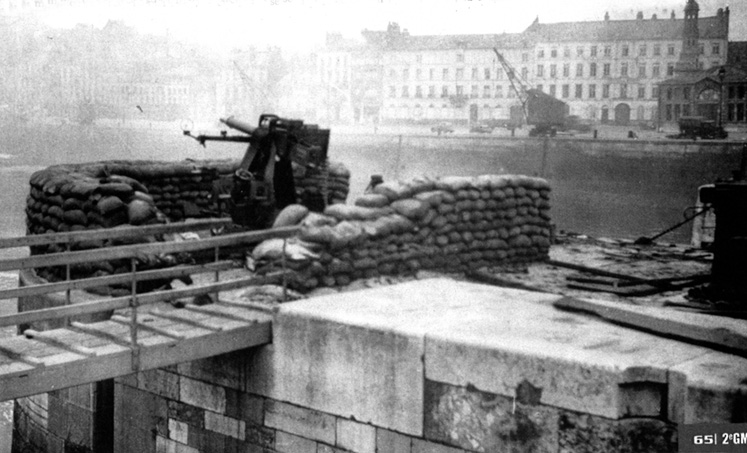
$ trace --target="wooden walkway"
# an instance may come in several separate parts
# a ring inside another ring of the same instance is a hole
[[[9,325],[28,326],[46,320],[64,320],[59,328],[41,331],[25,327],[22,335],[0,339],[0,401],[8,400],[125,375],[140,371],[196,360],[271,342],[272,309],[250,302],[223,302],[214,296],[226,291],[259,284],[278,283],[288,275],[283,271],[262,277],[250,276],[227,280],[219,277],[218,273],[236,264],[218,260],[218,248],[259,241],[269,237],[286,237],[295,233],[296,229],[286,228],[212,237],[200,240],[176,242],[160,242],[104,248],[84,252],[91,261],[116,258],[132,258],[133,273],[45,284],[0,291],[1,299],[53,293],[67,294],[69,304],[0,317],[0,327]],[[137,272],[135,263],[138,254],[155,250],[176,252],[215,248],[215,262],[153,271]],[[150,279],[208,272],[215,273],[214,282],[140,294],[135,292],[136,282]],[[70,301],[70,290],[123,281],[131,282],[133,290],[131,295],[77,303]],[[62,265],[79,262],[85,256],[80,252],[71,251],[57,254],[37,255],[26,258],[0,261],[0,269],[21,269],[49,264]],[[63,233],[55,236],[0,239],[0,246],[28,246],[30,241],[65,241],[73,234]],[[185,304],[182,309],[166,302],[178,300],[183,301],[199,295],[212,295],[218,302],[205,305]],[[86,323],[75,320],[83,315],[111,311],[115,314],[105,321]],[[98,230],[74,233],[78,240],[90,240],[90,234],[107,234]],[[191,225],[191,230],[215,226],[216,220]],[[111,234],[135,234],[129,228]],[[141,228],[140,235],[151,233]],[[187,230],[182,224],[177,229]]]

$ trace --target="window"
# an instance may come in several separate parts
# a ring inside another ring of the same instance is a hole
[[[422,88],[419,84],[417,87],[416,85],[416,89],[415,96],[417,98],[421,98],[423,97]]]
[[[522,53],[521,61],[524,63],[528,62],[529,54],[525,52],[526,53]]]
[[[419,68],[417,68],[416,71],[416,80],[421,80],[422,78],[422,70]]]
[[[655,44],[653,48],[653,55],[656,56],[660,56],[661,54],[661,45],[657,44]]]
[[[496,79],[500,79],[499,80],[503,78],[503,70],[501,68],[497,68],[499,69],[496,69]]]
[[[408,80],[409,78],[409,69],[403,69],[402,76],[403,80]]]
[[[608,77],[610,76],[611,72],[611,63],[604,63],[603,66],[603,76]]]
[[[651,94],[652,98],[657,99],[659,94],[659,90],[657,86],[655,84],[652,88],[652,92]]]
[[[402,87],[401,97],[405,98],[409,97],[409,87],[406,85]]]
[[[459,96],[463,96],[464,94],[464,90],[462,85],[457,85],[456,88],[456,95]]]
[[[655,63],[652,68],[652,77],[656,77],[655,78],[660,76],[660,65],[657,63]]]
[[[498,98],[503,98],[503,86],[499,85],[496,85],[495,89],[496,89],[495,93],[495,97]]]
[[[673,116],[672,115],[672,106],[671,104],[667,104],[665,110],[665,116],[667,121],[672,121]]]
[[[449,93],[448,86],[444,85],[442,86],[441,97],[444,98],[445,98],[449,96]]]
[[[576,50],[576,56],[578,57],[582,57],[584,54],[584,47],[580,46],[578,46]]]
[[[551,49],[551,58],[557,58],[557,49]]]
[[[672,44],[670,44],[669,46],[668,44],[667,55],[672,56],[676,55],[675,54],[675,46]]]
[[[549,87],[549,94],[554,97],[555,95],[556,97],[556,86],[555,84],[551,84]]]
[[[629,46],[627,45],[623,45],[621,49],[621,55],[624,57],[628,57],[629,55]]]
[[[544,58],[544,49],[539,49],[537,55],[538,58]]]
[[[592,57],[596,57],[597,55],[597,49],[598,49],[596,45],[592,45],[590,49],[590,54]]]
[[[484,79],[486,80],[490,80],[491,75],[491,71],[490,68],[485,68],[484,71]]]
[[[610,57],[611,55],[611,46],[605,46],[604,49],[604,56],[606,57]]]
[[[646,90],[645,86],[639,86],[638,89],[638,98],[641,99],[645,99],[645,96]]]
[[[538,65],[537,67],[537,71],[536,76],[539,77],[543,77],[544,72],[544,68],[543,65]]]
[[[428,97],[430,98],[434,98],[435,96],[435,87],[434,85],[430,85],[428,89]]]
[[[528,69],[527,67],[523,67],[522,66],[521,73],[522,78],[526,80],[528,77]]]
[[[569,86],[568,84],[564,84],[563,86],[562,84],[562,97],[564,98],[568,98],[569,96]]]
[[[596,97],[596,85],[594,84],[590,84],[588,88],[588,97],[591,99],[595,99]]]
[[[422,56],[421,54],[417,54],[416,57],[416,62],[418,63],[422,63]]]
[[[429,80],[435,80],[435,69],[431,68],[430,70],[429,68]]]
[[[628,96],[628,85],[624,83],[621,83],[620,86],[620,98],[627,98]]]
[[[590,77],[596,77],[597,75],[597,65],[595,62],[591,62],[593,63],[590,63],[590,69],[589,73]]]
[[[647,77],[646,76],[646,65],[644,64],[642,64],[638,66],[638,77],[643,78]]]
[[[553,78],[557,77],[557,66],[558,65],[552,64],[550,66],[550,77]]]
[[[673,98],[673,89],[671,88],[667,88],[666,96],[667,100],[672,100]]]
[[[511,89],[508,89],[507,96],[505,97],[510,98],[515,98],[516,96],[515,91]]]
[[[645,45],[641,45],[640,47],[639,45],[639,50],[638,55],[641,56],[646,56],[647,52],[647,46]]]
[[[673,76],[674,74],[674,63],[668,63],[667,66],[667,76]]]
[[[621,63],[621,69],[620,71],[621,77],[627,77],[628,75],[628,63]]]
[[[602,92],[602,97],[605,98],[609,98],[610,96],[610,84],[603,84],[602,87],[603,87]]]
[[[690,87],[684,87],[683,90],[683,99],[688,100],[690,99],[690,95],[691,91]]]
[[[490,85],[484,85],[483,90],[483,96],[484,98],[488,98],[491,97],[491,92],[490,94],[491,89]]]
[[[570,65],[569,63],[565,63],[563,66],[563,77],[569,77],[570,75]]]
[[[456,71],[456,79],[459,80],[463,79],[464,77],[464,69],[462,68],[457,68]]]
[[[701,43],[700,45],[699,43],[699,54],[701,55],[705,54],[705,44]]]
[[[479,94],[478,91],[478,85],[472,85],[471,88],[471,92],[470,97],[473,98],[477,98]]]
[[[577,63],[576,70],[576,77],[583,77],[583,63]]]
[[[389,73],[389,77],[392,78],[396,78],[396,71],[394,69],[390,69]]]
[[[720,44],[718,43],[712,43],[712,47],[711,52],[712,55],[719,55],[720,53]]]
[[[389,97],[392,98],[396,97],[396,87],[394,86],[389,86]]]
[[[581,84],[576,84],[575,87],[575,98],[582,98],[582,91],[583,85]]]
[[[449,76],[449,70],[446,68],[445,67],[442,71],[442,80],[448,80]]]
[[[472,68],[471,75],[472,80],[477,80],[478,78],[478,68]]]
[[[464,54],[460,53],[459,52],[456,56],[456,61],[459,63],[463,63],[464,61]]]
[[[570,57],[570,48],[568,47],[564,47],[564,57],[566,58]]]
[[[543,91],[543,87],[544,88],[542,84],[538,84],[537,86],[536,84],[536,89],[539,91]]]

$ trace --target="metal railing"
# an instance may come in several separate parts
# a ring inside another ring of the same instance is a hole
[[[0,317],[0,327],[15,326],[26,336],[44,341],[44,333],[27,327],[31,324],[42,321],[63,320],[63,324],[70,324],[75,317],[129,308],[130,347],[133,353],[133,370],[139,369],[138,356],[138,308],[146,305],[203,295],[207,295],[249,286],[281,281],[285,283],[288,274],[284,259],[282,270],[262,276],[251,276],[220,281],[220,272],[237,267],[234,260],[220,260],[220,247],[234,247],[258,242],[271,238],[287,239],[298,231],[299,227],[288,227],[228,234],[197,239],[152,242],[112,246],[82,250],[73,250],[73,245],[81,242],[134,239],[158,235],[211,230],[231,224],[231,219],[208,219],[182,223],[57,233],[8,238],[0,238],[0,249],[56,245],[65,246],[64,252],[31,255],[26,257],[0,260],[0,271],[22,270],[65,265],[65,280],[9,289],[0,290],[0,304],[19,298],[65,292],[65,305],[25,311]],[[138,257],[145,255],[193,252],[213,249],[214,253],[213,261],[201,264],[184,265],[152,270],[138,270]],[[126,259],[130,262],[130,272],[78,279],[71,279],[71,266],[76,264]],[[214,282],[180,288],[137,293],[138,282],[160,279],[173,279],[190,275],[214,272]],[[128,296],[110,297],[76,303],[71,300],[71,291],[127,283],[131,288]],[[242,302],[242,306],[268,311],[268,306]],[[0,352],[10,357],[18,354],[3,347],[0,339]],[[75,327],[84,328],[80,323],[72,322]]]

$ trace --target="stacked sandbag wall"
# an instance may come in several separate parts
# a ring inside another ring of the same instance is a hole
[[[40,234],[102,228],[112,228],[122,225],[143,225],[181,220],[187,217],[196,218],[214,216],[217,210],[213,203],[213,184],[220,178],[230,178],[240,162],[232,160],[161,162],[155,161],[111,161],[81,164],[56,165],[34,173],[30,179],[30,188],[26,206],[27,234]],[[122,271],[116,263],[105,262],[73,266],[73,279]],[[306,181],[306,175],[316,179],[315,168],[309,167],[306,172],[300,170],[295,182],[305,191],[313,184]],[[341,164],[329,164],[330,172],[338,180],[349,181],[349,172]],[[40,269],[41,276],[53,280],[64,278],[64,268]],[[32,254],[53,253],[65,250],[60,245],[32,247]],[[74,245],[74,249],[96,248],[106,244],[95,242]],[[145,263],[145,268],[165,266],[175,264],[168,262]],[[345,202],[342,190],[330,192],[343,198],[334,200]],[[329,196],[327,202],[333,202]]]
[[[421,178],[406,182],[383,183],[375,187],[372,193],[359,197],[353,205],[331,205],[321,215],[310,213],[299,222],[303,227],[299,236],[300,243],[317,257],[303,266],[297,266],[296,286],[300,289],[310,290],[319,286],[338,286],[348,284],[351,280],[385,275],[410,274],[422,269],[458,272],[491,266],[541,261],[547,258],[552,236],[549,209],[550,186],[545,179],[524,176],[502,175],[486,175],[477,177],[447,177],[436,179]]]
[[[349,193],[350,177],[350,171],[341,163],[330,162],[320,166],[304,166],[294,165],[294,176],[297,196],[301,203],[315,211],[322,211],[327,205],[345,203]]]

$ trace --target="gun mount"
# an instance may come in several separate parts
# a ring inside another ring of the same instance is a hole
[[[185,135],[193,138],[205,148],[208,141],[248,143],[248,147],[237,169],[228,181],[222,181],[221,186],[231,194],[228,200],[228,209],[234,222],[245,227],[262,228],[269,226],[278,211],[289,205],[297,202],[292,164],[318,166],[326,165],[330,129],[321,129],[316,125],[306,124],[301,120],[287,119],[271,114],[262,114],[259,119],[257,127],[233,117],[221,118],[221,122],[230,128],[243,133],[243,135],[228,135],[227,131],[221,131],[219,135],[194,135],[188,130],[182,131]]]

